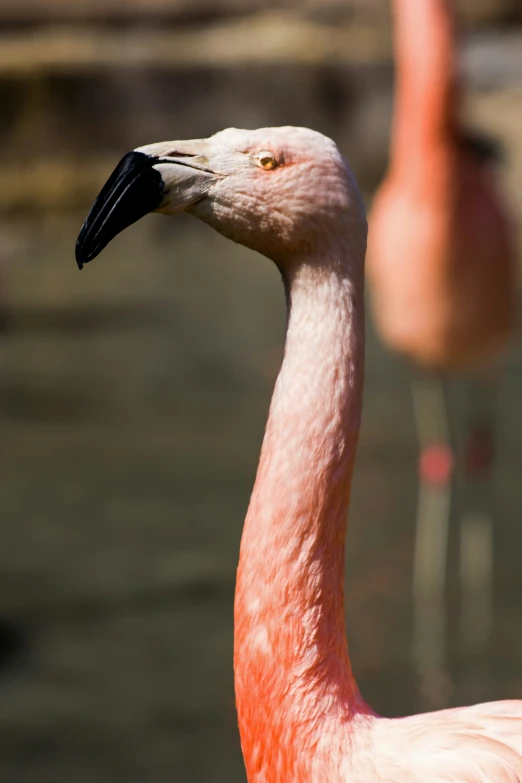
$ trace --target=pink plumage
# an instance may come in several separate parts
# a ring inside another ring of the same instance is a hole
[[[423,781],[522,782],[522,703],[504,702],[394,720],[379,717],[364,703],[352,673],[346,640],[343,587],[345,529],[361,414],[364,368],[364,264],[367,228],[363,205],[353,175],[332,140],[306,129],[285,127],[247,131],[228,129],[207,140],[163,143],[144,147],[120,165],[93,208],[76,247],[79,264],[91,260],[123,223],[125,199],[138,198],[148,186],[164,194],[160,212],[190,211],[228,237],[264,253],[278,264],[286,287],[289,312],[284,358],[273,396],[256,480],[242,538],[235,604],[235,683],[241,741],[249,783],[354,783]],[[120,210],[117,225],[111,227],[115,209]],[[139,191],[131,192],[140,177]],[[136,166],[131,179],[128,166]],[[138,208],[132,201],[134,220]]]

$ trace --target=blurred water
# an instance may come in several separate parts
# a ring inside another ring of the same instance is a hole
[[[284,299],[277,273],[269,262],[223,239],[188,217],[171,220],[151,215],[116,239],[102,256],[80,274],[73,260],[74,240],[83,216],[24,222],[10,227],[17,238],[17,261],[9,276],[10,319],[0,347],[1,482],[0,613],[0,756],[4,780],[127,782],[180,780],[195,783],[244,780],[234,709],[232,673],[232,612],[234,577],[242,522],[253,480],[271,389],[280,362],[284,325]],[[378,711],[391,716],[416,709],[417,699],[411,664],[411,583],[416,451],[407,374],[399,361],[385,354],[369,328],[364,418],[349,527],[346,594],[350,647],[362,693]],[[514,349],[500,394],[501,443],[495,489],[497,497],[494,640],[484,655],[472,662],[459,648],[455,626],[458,603],[454,535],[448,596],[453,704],[487,698],[522,697],[521,569],[520,480],[522,353]]]

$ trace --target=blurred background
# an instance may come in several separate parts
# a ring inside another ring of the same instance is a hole
[[[307,125],[333,137],[353,166],[368,205],[386,166],[393,86],[388,0],[74,0],[2,0],[0,7],[0,545],[0,773],[4,781],[195,783],[244,782],[233,696],[232,659],[233,589],[241,529],[254,476],[271,391],[281,358],[285,319],[283,291],[273,266],[188,217],[149,216],[117,238],[103,256],[80,275],[74,261],[74,241],[92,200],[120,157],[134,147],[157,140],[202,137],[228,126]],[[379,346],[369,322],[365,408],[348,537],[347,606],[350,649],[362,694],[380,714],[392,716],[416,710],[419,701],[411,660],[411,581],[417,450],[408,378],[404,364]],[[522,696],[521,552],[522,350],[516,343],[508,357],[499,406],[500,445],[496,477],[494,628],[488,647],[477,656],[464,655],[456,629],[457,592],[452,539],[448,593],[450,704]],[[522,7],[519,0],[463,0],[458,4],[463,30],[461,62],[466,85],[466,114],[475,127],[495,134],[505,146],[506,160],[501,173],[522,227]]]

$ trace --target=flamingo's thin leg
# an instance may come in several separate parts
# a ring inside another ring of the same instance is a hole
[[[436,374],[424,374],[415,376],[412,385],[416,429],[420,448],[418,506],[416,524],[413,573],[413,649],[414,663],[418,677],[421,708],[438,708],[446,706],[451,691],[446,658],[446,623],[445,590],[449,525],[450,521],[452,493],[452,454],[447,399],[444,383]]]
[[[493,613],[493,588],[492,584],[493,566],[493,472],[495,441],[495,420],[498,379],[494,372],[473,379],[468,390],[468,402],[467,427],[462,458],[462,471],[463,493],[460,526],[461,635],[464,650],[469,654],[480,654],[489,640]]]

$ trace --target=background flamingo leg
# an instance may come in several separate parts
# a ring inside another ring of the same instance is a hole
[[[462,452],[459,462],[462,490],[460,522],[460,547],[461,639],[464,652],[476,656],[482,653],[490,638],[493,615],[493,482],[495,448],[496,406],[498,387],[498,374],[494,372],[485,372],[470,381],[467,390],[465,429],[462,445]]]
[[[412,382],[412,390],[416,429],[420,449],[419,472],[419,489],[415,536],[413,572],[413,658],[418,680],[420,709],[440,708],[447,705],[451,689],[446,656],[446,617],[445,594],[449,529],[452,501],[452,489],[453,457],[445,382],[437,374],[415,373]]]

